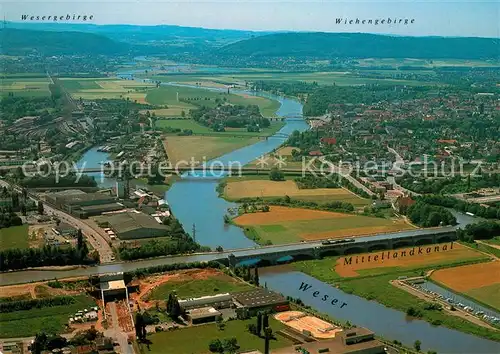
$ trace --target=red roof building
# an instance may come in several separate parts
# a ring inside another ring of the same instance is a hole
[[[337,141],[336,142],[336,138],[332,137],[334,138],[327,138],[325,137],[320,139],[321,143],[331,145],[335,145]]]
[[[309,156],[321,156],[324,155],[320,152],[322,151],[317,150],[315,151],[313,151],[309,152]]]

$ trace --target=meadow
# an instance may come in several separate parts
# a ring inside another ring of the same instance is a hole
[[[228,128],[223,132],[216,132],[211,129],[210,128],[200,124],[194,120],[190,119],[161,119],[156,122],[156,126],[159,128],[168,128],[185,130],[192,130],[193,134],[197,135],[224,136],[238,135],[239,136],[270,136],[283,127],[284,123],[282,122],[271,122],[270,127],[262,129],[260,132],[248,132],[246,128]]]
[[[209,344],[212,340],[217,338],[221,340],[234,337],[237,338],[238,344],[240,346],[239,351],[245,351],[258,349],[263,352],[264,350],[264,339],[250,333],[247,329],[248,324],[255,323],[255,319],[248,320],[236,320],[227,322],[223,330],[219,330],[216,324],[208,324],[200,326],[195,326],[174,331],[162,332],[152,334],[147,337],[153,343],[149,345],[149,349],[144,345],[140,345],[141,352],[145,354],[161,354],[165,353],[165,348],[169,348],[170,352],[178,354],[185,353],[197,353],[201,354],[210,353],[209,348]],[[280,335],[276,335],[276,339],[270,341],[270,348],[275,349],[289,346],[293,344],[291,341]],[[275,333],[287,327],[269,315],[269,325]]]
[[[16,226],[5,228],[0,229],[0,250],[5,250],[11,248],[29,248],[29,240],[28,225],[22,225],[20,226]]]
[[[342,72],[324,72],[320,71],[316,72],[277,72],[265,71],[263,72],[233,73],[229,74],[222,73],[218,74],[213,73],[207,74],[200,73],[196,74],[188,74],[180,75],[176,74],[155,76],[143,76],[156,80],[174,82],[182,84],[189,84],[193,82],[223,82],[227,84],[234,84],[244,88],[247,81],[257,81],[261,80],[270,81],[304,82],[311,83],[316,82],[321,85],[333,85],[346,86],[368,84],[388,84],[413,85],[417,86],[424,85],[434,85],[437,83],[432,83],[409,80],[381,79],[358,77],[353,73],[348,71]]]
[[[342,273],[345,269],[338,268],[338,264],[343,261],[344,257],[328,257],[321,259],[295,262],[291,265],[295,270],[303,272],[317,279],[337,287],[342,291],[375,301],[383,305],[405,312],[411,307],[417,310],[421,314],[421,318],[435,325],[441,325],[494,340],[500,341],[500,332],[479,326],[459,317],[451,315],[444,311],[429,309],[426,302],[410,293],[391,284],[395,280],[400,276],[411,277],[421,276],[433,269],[458,269],[467,264],[485,264],[490,258],[481,253],[467,247],[454,243],[454,251],[440,252],[439,257],[432,259],[415,257],[415,261],[400,260],[392,264],[390,262],[383,264],[371,262],[355,265],[354,260],[355,256],[368,256],[368,253],[348,256],[353,258],[352,268],[358,275],[350,274],[346,277]],[[386,251],[379,251],[371,254],[379,254]],[[426,245],[425,247],[434,247],[437,245]],[[403,248],[396,251],[401,252]]]
[[[0,338],[12,338],[33,336],[43,331],[46,333],[61,333],[65,331],[65,326],[68,322],[69,318],[78,311],[96,305],[95,301],[90,297],[85,295],[75,296],[75,303],[68,305],[40,308],[34,308],[29,310],[4,313],[0,313]]]
[[[155,300],[165,300],[168,298],[169,294],[175,292],[179,298],[183,299],[188,298],[205,296],[209,296],[222,293],[244,291],[253,289],[250,285],[239,281],[225,274],[222,273],[213,275],[205,279],[190,278],[190,279],[181,278],[180,280],[172,279],[160,285],[156,288],[148,295],[148,299]]]
[[[74,99],[78,99],[80,98],[89,100],[96,99],[113,99],[128,98],[133,101],[136,101],[140,103],[146,103],[145,99],[147,92],[147,90],[156,86],[153,84],[130,80],[125,80],[114,78],[61,78],[60,81],[65,89],[69,92]]]
[[[269,212],[246,213],[233,220],[235,224],[244,228],[247,236],[260,243],[272,242],[274,244],[282,244],[298,242],[304,240],[308,241],[335,238],[339,238],[389,232],[395,232],[414,228],[402,220],[395,220],[350,214],[306,209],[271,206]]]
[[[500,261],[497,260],[492,262],[475,264],[452,268],[438,270],[432,274],[431,279],[436,282],[456,292],[462,293],[467,296],[496,309],[500,309],[500,275]]]
[[[338,258],[334,266],[335,273],[339,274],[342,277],[356,277],[362,275],[374,275],[388,273],[388,267],[390,271],[401,271],[407,269],[417,269],[423,266],[429,266],[446,264],[451,262],[475,260],[481,257],[481,253],[457,243],[447,243],[441,244],[422,246],[423,254],[418,254],[419,247],[411,247],[399,249],[397,251],[380,251],[362,254],[355,256],[346,256]],[[367,261],[369,256],[372,261],[355,264],[355,259],[361,260],[361,256]],[[391,253],[391,258],[387,258],[387,252]],[[397,258],[393,258],[393,253],[397,253]],[[412,250],[416,253],[413,255],[409,255]],[[381,257],[383,252],[385,257],[382,261]],[[430,253],[426,253],[428,248],[430,248]],[[378,256],[376,261],[374,261],[374,256]],[[446,246],[446,251],[442,248]],[[402,255],[404,251],[405,256]]]
[[[180,161],[190,162],[192,158],[200,162],[207,161],[248,145],[258,142],[260,138],[254,137],[237,137],[225,136],[221,137],[209,136],[167,136],[164,141],[164,145],[170,162],[174,165]],[[180,167],[187,166],[182,164]]]
[[[226,185],[224,192],[224,197],[229,200],[237,200],[242,198],[269,197],[281,197],[288,196],[294,199],[308,201],[312,201],[320,203],[339,201],[350,203],[358,207],[362,207],[370,204],[370,200],[362,198],[358,196],[346,189],[342,188],[328,188],[306,189],[299,189],[294,181],[290,180],[280,181],[274,181],[259,179],[255,180],[242,180],[244,181],[233,180]]]
[[[51,94],[49,88],[49,79],[46,77],[27,77],[23,78],[19,77],[17,78],[2,78],[0,81],[0,96],[7,96],[10,92],[16,97],[23,97],[27,96],[36,97],[49,97]]]
[[[219,101],[225,101],[235,105],[258,105],[262,115],[266,117],[274,117],[280,106],[280,102],[266,98],[240,94],[228,93],[225,91],[212,91],[200,88],[192,87],[166,86],[161,87],[148,90],[146,98],[146,102],[156,105],[178,106],[180,104],[194,107],[203,105],[209,107],[215,107]]]

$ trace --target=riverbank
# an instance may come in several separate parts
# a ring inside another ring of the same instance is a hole
[[[500,332],[486,328],[428,306],[417,297],[401,289],[394,287],[391,282],[401,277],[418,277],[433,269],[448,268],[481,262],[490,260],[479,253],[475,256],[472,252],[469,256],[459,255],[431,263],[422,258],[421,264],[415,264],[407,266],[400,266],[392,265],[381,267],[374,266],[361,272],[358,276],[348,277],[342,276],[336,272],[335,263],[342,261],[343,257],[326,258],[321,260],[305,261],[292,264],[293,269],[296,269],[334,286],[346,293],[362,297],[370,301],[374,300],[383,305],[406,313],[411,308],[415,309],[419,319],[423,319],[435,326],[443,326],[492,340],[500,341]]]

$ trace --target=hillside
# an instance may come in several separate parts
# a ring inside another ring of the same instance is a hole
[[[170,25],[156,25],[152,26],[136,25],[106,25],[84,24],[56,23],[7,22],[8,28],[33,30],[42,31],[73,31],[98,34],[103,35],[117,41],[139,44],[155,42],[168,42],[173,45],[182,46],[197,44],[198,45],[220,46],[246,39],[256,35],[269,34],[269,32],[257,32],[238,30],[224,30],[189,27]]]
[[[353,57],[358,58],[447,58],[474,59],[499,58],[499,40],[486,38],[450,37],[402,37],[356,33],[278,33],[252,38],[224,46],[216,52],[221,56],[233,56],[260,57],[293,56],[299,58],[311,57],[317,58]]]
[[[88,33],[74,32],[39,31],[12,29],[0,29],[1,53],[11,55],[23,55],[36,53],[46,55],[69,55],[73,54],[78,55],[91,54],[95,55],[102,54],[112,54],[117,55],[126,53],[130,50],[130,46],[124,43],[118,42],[104,36]]]

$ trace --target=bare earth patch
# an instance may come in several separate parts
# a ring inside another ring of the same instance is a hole
[[[447,261],[454,261],[472,259],[481,257],[481,253],[468,248],[457,243],[453,243],[453,249],[450,242],[446,244],[420,246],[423,250],[422,254],[418,254],[419,246],[405,248],[393,250],[389,250],[345,256],[338,259],[335,264],[334,269],[336,273],[343,277],[354,277],[359,275],[358,271],[380,268],[395,267],[401,267],[405,268],[443,263]],[[397,258],[393,258],[393,253],[398,253]],[[411,249],[414,249],[414,255],[410,255]],[[439,245],[439,251],[434,250]],[[406,250],[406,256],[401,255]],[[427,253],[428,247],[432,251]],[[351,264],[347,263],[351,257]],[[388,251],[391,257],[387,258]],[[356,257],[359,261],[356,265]],[[382,254],[384,254],[384,258],[382,261]],[[442,249],[447,245],[446,250]],[[450,268],[454,270],[460,268]]]
[[[492,262],[475,264],[452,268],[437,270],[432,274],[431,278],[441,283],[454,290],[461,292],[465,292],[470,290],[488,286],[500,283],[500,261],[494,261]]]

